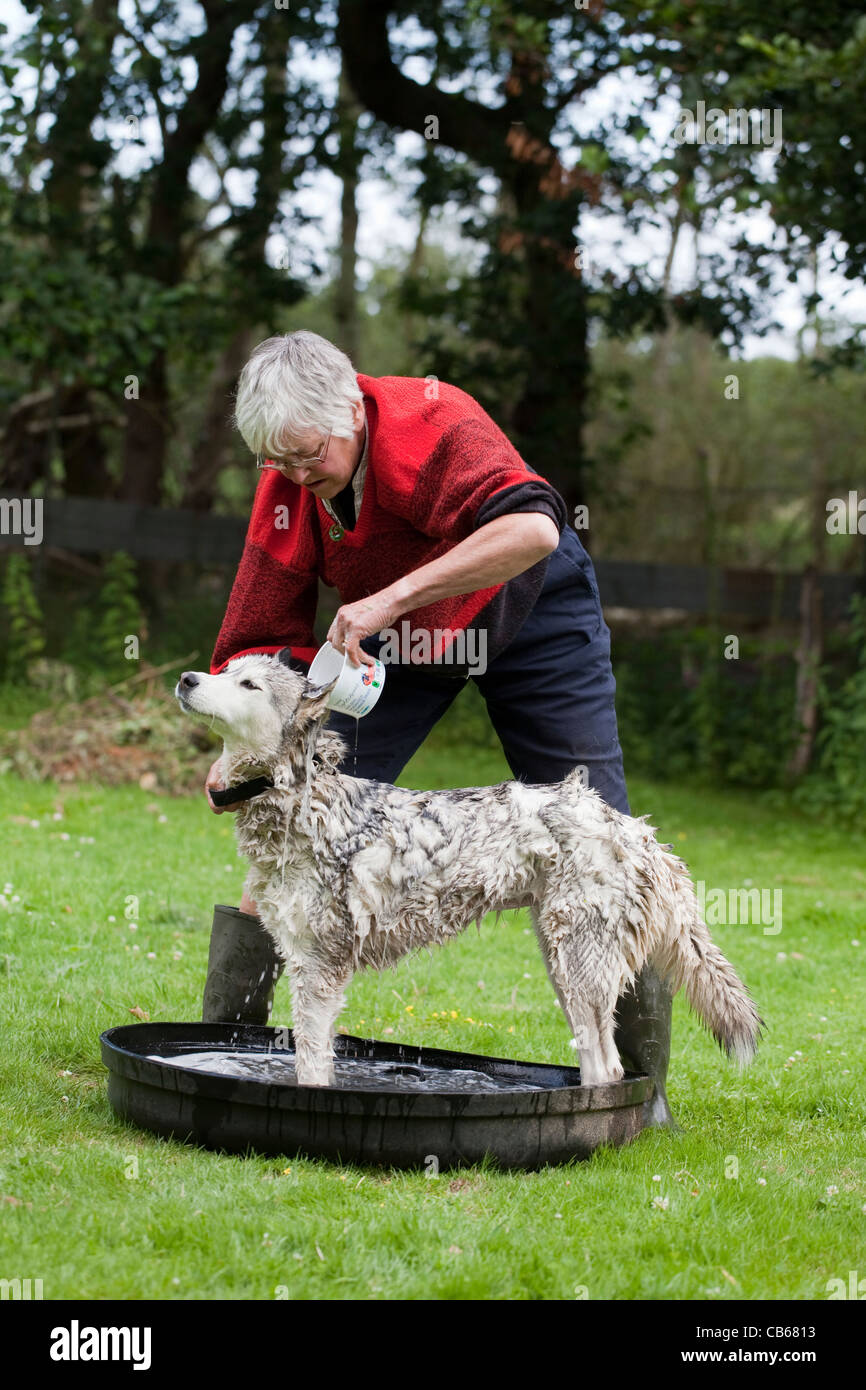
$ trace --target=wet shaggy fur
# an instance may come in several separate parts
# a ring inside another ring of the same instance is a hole
[[[265,773],[276,786],[242,805],[235,815],[238,848],[250,865],[245,886],[287,965],[293,996],[298,1083],[323,1087],[333,1083],[333,1034],[349,982],[357,970],[390,966],[420,947],[446,942],[489,911],[528,907],[552,984],[579,1047],[582,1083],[590,1086],[617,1081],[624,1071],[613,1040],[617,998],[649,960],[675,991],[683,986],[694,1011],[726,1051],[743,1065],[752,1060],[762,1023],[744,986],[708,934],[686,865],[658,843],[645,819],[621,815],[583,784],[577,770],[559,784],[508,783],[470,789],[417,791],[339,773],[345,742],[325,726],[328,694],[270,656],[235,658],[220,675],[185,672],[175,692],[184,710],[208,720],[224,741],[222,768],[226,787]]]

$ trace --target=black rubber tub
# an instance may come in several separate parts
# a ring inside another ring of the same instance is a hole
[[[239,1024],[157,1023],[117,1027],[101,1034],[102,1056],[109,1073],[108,1097],[117,1114],[158,1134],[225,1151],[323,1157],[343,1163],[443,1168],[476,1163],[489,1153],[501,1166],[531,1168],[587,1156],[602,1143],[622,1145],[641,1132],[643,1103],[653,1095],[650,1078],[628,1074],[619,1084],[581,1087],[579,1069],[423,1048],[340,1035],[335,1040],[337,1083],[329,1088],[299,1087],[294,1078],[291,1030]]]

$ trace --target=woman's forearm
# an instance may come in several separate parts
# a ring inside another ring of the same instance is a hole
[[[340,606],[328,632],[328,641],[339,651],[346,651],[354,663],[372,664],[374,660],[359,644],[365,637],[389,627],[403,614],[445,598],[493,587],[523,572],[552,552],[559,544],[559,531],[555,522],[543,513],[517,513],[500,517],[486,524],[446,553],[364,599]]]
[[[380,592],[378,597],[388,603],[398,615],[446,598],[491,587],[520,574],[556,549],[559,542],[559,531],[552,519],[541,513],[517,513],[500,517],[484,525],[445,554],[411,572]]]

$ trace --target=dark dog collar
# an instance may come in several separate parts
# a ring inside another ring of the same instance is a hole
[[[273,780],[263,775],[232,787],[228,787],[222,791],[210,789],[210,797],[215,806],[221,806],[251,799],[274,786]]]

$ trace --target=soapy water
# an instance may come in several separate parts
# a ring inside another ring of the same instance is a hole
[[[338,1058],[335,1063],[335,1089],[419,1093],[455,1092],[462,1094],[539,1091],[544,1088],[517,1077],[511,1078],[476,1070],[415,1064],[410,1062]],[[169,1055],[149,1054],[147,1059],[185,1069],[245,1080],[290,1086],[297,1086],[294,1054],[286,1051],[262,1052],[216,1050]]]

